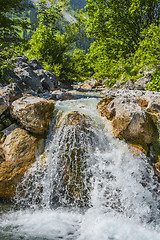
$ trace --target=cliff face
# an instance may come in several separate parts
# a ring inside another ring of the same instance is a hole
[[[74,9],[77,9],[84,8],[86,4],[86,1],[84,0],[70,0],[71,7]]]
[[[84,0],[70,0],[71,7],[74,9],[78,9],[82,8],[86,5],[86,1]],[[40,0],[32,0],[32,2],[36,3]]]

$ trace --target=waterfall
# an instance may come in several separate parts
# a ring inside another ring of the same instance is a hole
[[[61,119],[61,124],[57,126],[54,120],[49,133],[44,154],[38,157],[36,162],[32,166],[30,170],[26,172],[23,180],[17,189],[15,200],[19,209],[5,216],[0,225],[3,229],[12,228],[12,235],[20,237],[27,236],[23,239],[60,239],[95,240],[99,239],[106,240],[128,240],[149,239],[158,240],[160,236],[159,228],[160,226],[160,186],[156,178],[152,167],[143,153],[138,158],[132,154],[124,142],[114,138],[108,124],[96,111],[97,98],[57,102],[56,109],[63,111],[63,116]]]

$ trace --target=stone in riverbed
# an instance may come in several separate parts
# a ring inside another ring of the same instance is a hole
[[[88,83],[85,83],[80,86],[82,88],[80,89],[92,90],[92,86]]]
[[[147,85],[147,82],[148,84],[151,80],[151,74],[149,74],[151,73],[147,74],[136,81],[131,80],[129,79],[123,87],[123,89],[134,90],[145,90]]]
[[[158,131],[156,126],[150,115],[142,108],[138,105],[135,98],[131,99],[128,97],[116,97],[115,99],[111,99],[104,101],[104,98],[98,105],[98,109],[101,111],[102,115],[107,117],[111,122],[113,130],[115,137],[117,137],[121,139],[125,139],[126,141],[135,145],[137,145],[142,146],[145,150],[146,154],[149,150],[149,146],[153,144],[158,141]]]
[[[101,80],[97,80],[93,78],[91,79],[89,79],[80,84],[80,88],[82,89],[91,90],[97,87],[98,86],[102,86],[102,81]]]
[[[0,199],[11,200],[15,193],[16,187],[17,185],[21,180],[24,175],[24,174],[35,160],[37,154],[42,152],[43,148],[44,141],[36,138],[26,131],[26,130],[19,128],[14,127],[12,131],[8,133],[4,142],[1,146],[0,157]]]
[[[66,201],[69,203],[81,206],[88,205],[89,193],[90,189],[89,180],[91,176],[91,173],[85,174],[88,168],[88,164],[87,160],[89,156],[88,153],[88,149],[92,147],[94,148],[96,144],[94,140],[95,140],[94,135],[90,128],[91,126],[91,122],[90,118],[76,111],[74,111],[69,113],[63,117],[60,116],[59,124],[58,122],[57,126],[56,131],[59,136],[63,135],[63,142],[58,150],[60,151],[59,155],[59,169],[57,170],[59,173],[59,182],[61,183],[57,191],[63,192],[62,198],[65,193]],[[85,178],[85,184],[83,183]]]
[[[36,97],[32,96],[25,96],[13,102],[11,108],[12,112],[11,113],[12,117],[18,121],[25,129],[33,133],[43,135],[47,133],[48,128],[53,116],[54,107],[54,103],[53,101],[49,101],[43,98]]]
[[[72,94],[68,92],[64,91],[56,90],[57,91],[53,91],[51,97],[48,99],[62,100],[71,100],[75,99],[75,96]]]

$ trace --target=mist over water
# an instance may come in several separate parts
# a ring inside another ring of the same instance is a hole
[[[138,157],[133,156],[125,143],[114,138],[108,124],[96,111],[96,106],[99,100],[94,98],[59,102],[56,103],[56,109],[63,111],[63,116],[75,110],[85,116],[82,128],[75,124],[71,125],[66,125],[64,120],[55,132],[55,122],[53,121],[48,137],[45,152],[42,156],[38,157],[30,170],[26,173],[22,182],[18,187],[15,199],[15,204],[16,208],[1,214],[0,231],[0,239],[11,240],[17,239],[34,240],[60,239],[79,240],[160,240],[160,187],[152,168],[149,164],[147,159],[143,154]]]

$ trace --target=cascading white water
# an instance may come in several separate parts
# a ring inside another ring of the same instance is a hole
[[[2,215],[2,220],[0,224],[0,238],[8,240],[18,239],[37,240],[57,239],[84,240],[156,240],[160,239],[160,210],[160,187],[155,176],[152,168],[143,154],[139,157],[135,157],[130,153],[126,144],[113,137],[107,122],[99,116],[96,110],[97,98],[87,99],[57,102],[56,108],[62,110],[64,115],[77,110],[81,115],[85,114],[87,118],[82,119],[82,128],[75,124],[66,126],[64,121],[55,132],[54,122],[48,137],[44,155],[39,157],[30,170],[26,174],[22,182],[17,189],[16,202],[21,208]]]

